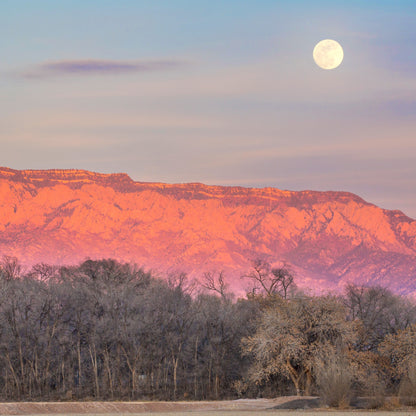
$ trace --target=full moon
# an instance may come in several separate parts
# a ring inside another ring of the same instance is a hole
[[[320,68],[327,69],[335,69],[340,65],[343,60],[344,54],[343,49],[337,41],[329,39],[326,39],[319,42],[315,47],[313,51],[313,57],[315,62]]]

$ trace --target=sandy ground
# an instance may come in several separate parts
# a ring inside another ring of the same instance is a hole
[[[392,412],[384,411],[348,411],[314,411],[292,410],[278,410],[274,411],[263,411],[264,414],[269,416],[328,416],[332,415],[339,416],[374,416],[375,414],[378,416],[392,416]],[[262,414],[257,411],[209,411],[195,412],[191,411],[191,413],[197,416],[256,416]],[[136,415],[145,416],[179,416],[188,414],[188,412],[162,412],[164,413],[156,412],[147,412],[145,413],[118,413],[106,414],[109,416],[132,416]],[[394,412],[393,416],[395,415],[400,416],[414,416],[416,413],[413,411],[402,411],[398,412]],[[78,416],[85,415],[85,413],[79,414],[68,413],[66,414],[58,414],[61,416]],[[103,413],[88,413],[89,416],[99,416]],[[30,416],[39,416],[41,415],[34,414]]]
[[[266,415],[293,416],[297,414],[304,416],[323,416],[335,414],[339,416],[348,415],[373,416],[375,411],[339,411],[320,409],[310,410],[306,408],[298,410],[275,410],[274,407],[285,405],[299,398],[293,397],[281,397],[274,399],[259,399],[253,400],[247,399],[227,401],[176,402],[38,402],[0,403],[0,415],[98,415],[105,415],[109,416],[126,415],[178,416],[187,413],[192,413],[199,416],[254,416],[260,413]],[[393,412],[405,416],[416,416],[416,410]],[[392,412],[384,411],[377,411],[377,416],[391,416]]]

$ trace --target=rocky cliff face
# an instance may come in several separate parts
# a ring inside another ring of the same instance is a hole
[[[292,266],[298,285],[315,290],[323,290],[341,287],[348,282],[363,284],[379,284],[403,293],[416,293],[416,222],[399,211],[383,210],[350,193],[341,192],[283,191],[271,188],[257,189],[237,187],[206,186],[198,183],[185,184],[135,183],[127,174],[101,174],[79,170],[18,171],[0,167],[0,254],[15,255],[26,265],[42,262],[65,264],[80,262],[86,258],[115,258],[157,270],[161,275],[173,271],[185,271],[197,278],[207,271],[224,270],[233,288],[240,292],[247,284],[239,277],[250,269],[250,260],[261,257],[277,265],[284,260]]]

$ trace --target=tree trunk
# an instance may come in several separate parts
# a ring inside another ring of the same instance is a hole
[[[173,363],[174,369],[173,374],[174,388],[173,395],[173,399],[176,400],[177,388],[177,373],[178,361],[179,361],[178,357],[174,358],[173,359]]]
[[[286,366],[288,370],[290,377],[295,387],[297,396],[301,396],[300,382],[301,374],[298,373],[292,365],[291,365],[289,360],[286,361]]]
[[[217,373],[216,372],[215,379],[214,390],[215,398],[218,399],[219,393],[219,378]]]
[[[305,370],[306,376],[306,380],[304,394],[307,396],[311,395],[310,394],[311,386],[312,382],[312,378],[311,371],[308,369]]]
[[[210,358],[208,373],[208,392],[210,396],[211,394],[211,381],[212,365],[212,355]]]
[[[78,370],[77,393],[79,397],[79,393],[81,386],[82,388],[82,369],[81,364],[82,366],[81,357],[81,343],[80,336],[78,333],[77,346],[77,352]]]
[[[136,369],[134,366],[132,370],[131,369],[132,385],[132,392],[131,396],[133,400],[135,398],[136,386]]]
[[[197,350],[198,344],[198,337],[196,337],[195,345],[194,362],[194,397],[196,400],[197,396],[197,390],[198,386],[197,381],[197,377],[198,359],[198,355],[197,357],[198,348]]]
[[[9,353],[6,353],[6,357],[8,361],[12,376],[14,380],[16,386],[17,392],[17,396],[19,400],[20,398],[21,393],[20,390],[20,384],[17,376],[15,371],[14,370],[12,363],[10,359]]]
[[[64,356],[62,356],[61,370],[62,378],[62,391],[64,395],[66,391],[65,374],[65,365]]]
[[[21,392],[24,393],[25,389],[24,364],[22,348],[22,345],[20,337],[18,339],[18,349],[19,353],[20,371],[21,371],[20,378],[21,388]]]
[[[114,397],[113,380],[110,365],[110,360],[108,350],[106,347],[104,350],[104,361],[107,372],[108,382],[110,391],[111,399],[115,398]]]
[[[98,374],[96,348],[95,350],[95,345],[93,342],[93,344],[89,346],[89,349],[91,361],[93,369],[95,385],[95,391],[96,399],[99,399],[100,395],[99,385]]]

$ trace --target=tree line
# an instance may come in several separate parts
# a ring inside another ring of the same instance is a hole
[[[334,406],[347,403],[353,395],[367,395],[378,399],[388,394],[398,395],[409,403],[416,403],[416,308],[413,300],[396,295],[381,287],[348,286],[342,295],[308,296],[297,289],[291,272],[285,267],[274,269],[265,261],[255,260],[247,276],[253,285],[245,298],[235,299],[227,290],[226,276],[220,272],[205,273],[199,286],[192,284],[184,273],[178,273],[161,280],[133,265],[112,260],[88,260],[76,266],[62,267],[39,263],[24,273],[16,258],[4,257],[0,265],[0,396],[2,400],[63,400],[67,399],[122,400],[148,399],[161,400],[190,400],[318,394],[328,404]]]

